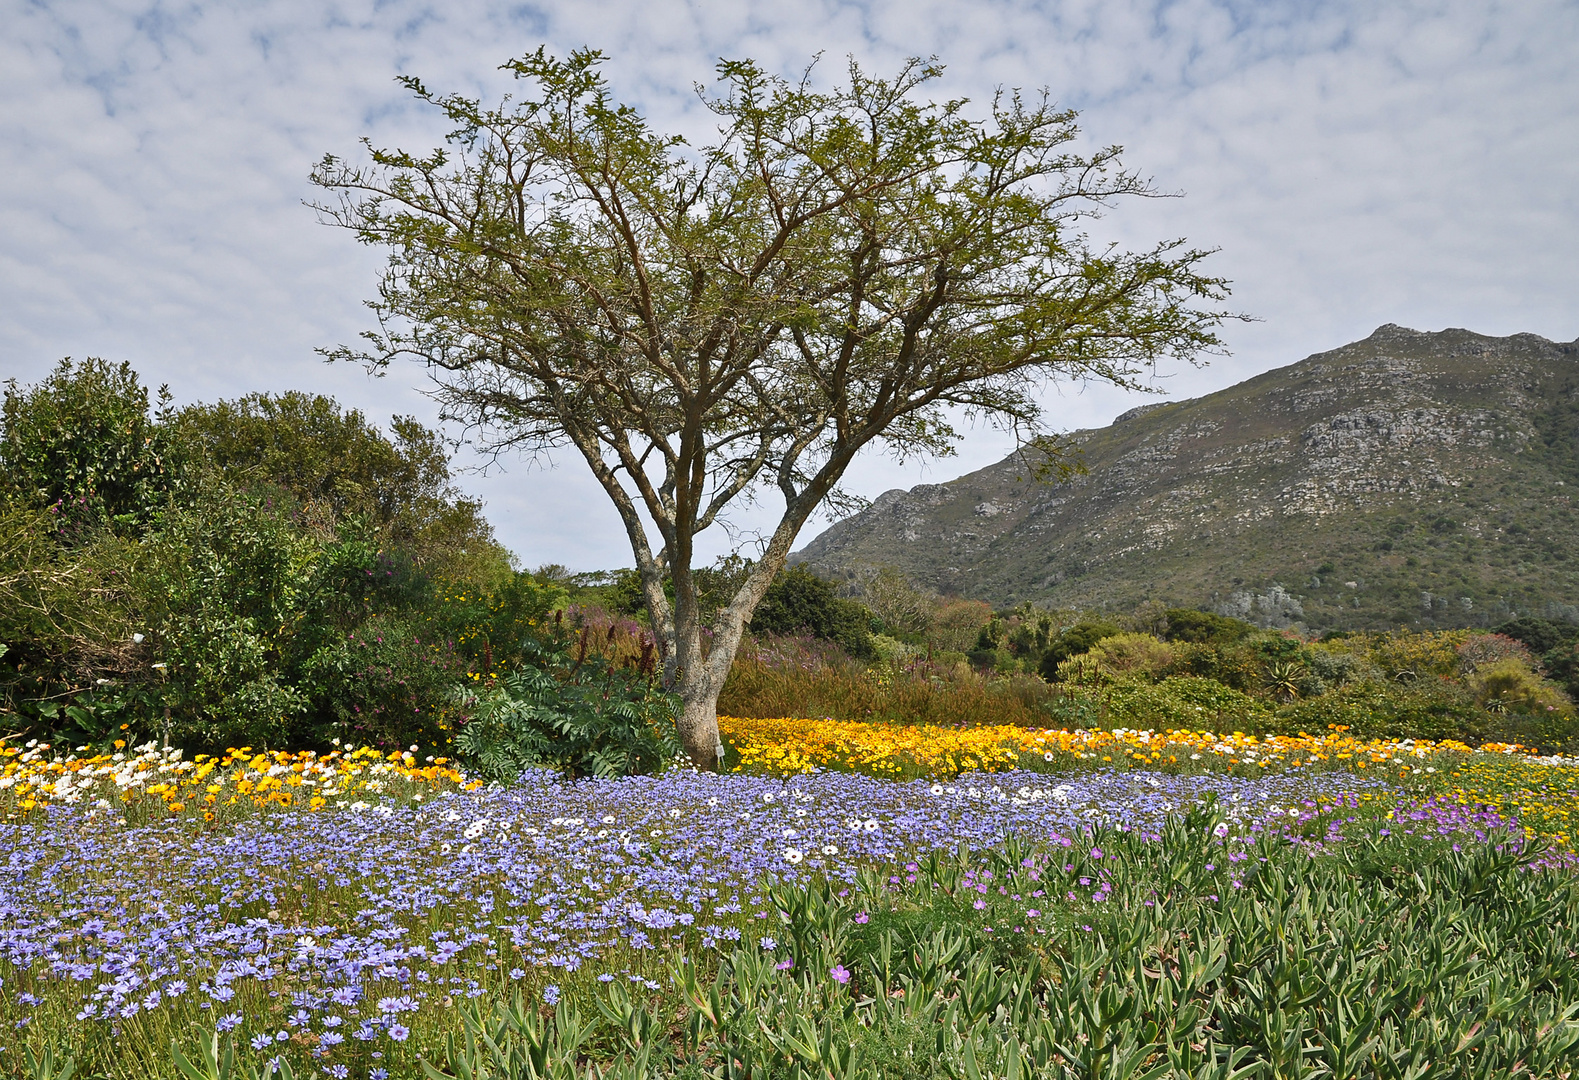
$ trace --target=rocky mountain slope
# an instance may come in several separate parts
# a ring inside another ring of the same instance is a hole
[[[1029,600],[1052,607],[1127,609],[1145,600],[1213,608],[1267,625],[1324,628],[1485,625],[1519,612],[1579,620],[1579,527],[1571,503],[1579,488],[1579,342],[1563,344],[1526,334],[1497,339],[1455,329],[1429,334],[1387,324],[1362,341],[1314,356],[1202,398],[1133,409],[1105,428],[1074,433],[1087,472],[1067,483],[1037,483],[1017,456],[945,484],[889,491],[864,512],[831,526],[794,557],[821,573],[844,578],[887,564],[936,589],[1007,605]]]

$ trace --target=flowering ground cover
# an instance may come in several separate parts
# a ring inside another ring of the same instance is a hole
[[[829,1075],[743,1021],[699,1020],[714,989],[749,1012],[800,1002],[832,1030],[852,1022],[887,1039],[933,1039],[930,1062],[1008,1062],[1012,1050],[969,1023],[924,1012],[877,1019],[875,1003],[927,973],[917,950],[959,948],[909,995],[955,1002],[969,980],[1018,989],[1027,1047],[1077,979],[1058,964],[1129,964],[1124,941],[1184,936],[1208,952],[1236,919],[1268,919],[1288,905],[1336,904],[1362,937],[1355,881],[1397,898],[1402,864],[1473,876],[1479,858],[1491,859],[1504,907],[1536,902],[1517,890],[1540,878],[1541,924],[1561,949],[1576,948],[1565,814],[1575,795],[1569,766],[1407,745],[1319,754],[1316,742],[1246,768],[1247,741],[1222,740],[1183,772],[1087,759],[1082,772],[1010,771],[896,781],[831,771],[785,776],[672,772],[660,777],[571,783],[534,773],[509,786],[478,786],[444,764],[406,755],[242,755],[191,764],[151,748],[85,766],[34,747],[7,762],[0,811],[0,1056],[59,1042],[85,1066],[118,1076],[171,1075],[170,1039],[195,1052],[198,1032],[221,1032],[253,1066],[281,1056],[313,1076],[419,1076],[418,1055],[443,1073],[472,1051],[444,1040],[471,1022],[519,1040],[586,1037],[569,1056],[612,1062],[664,1072],[760,1058],[753,1076]],[[1170,1061],[1193,1076],[1219,1044],[1247,1060],[1270,1053],[1229,1007],[1261,969],[1247,957],[1210,986],[1198,979],[1174,1058],[1161,1035],[1132,1045],[1137,1070]],[[1484,915],[1478,969],[1526,989],[1533,1017],[1561,991],[1533,960],[1514,962],[1507,939],[1522,931],[1496,909]],[[1331,1004],[1302,1006],[1305,1042],[1332,1020]],[[1312,964],[1333,962],[1337,939],[1311,924]],[[1412,904],[1439,904],[1455,937],[1447,885]],[[519,992],[526,1003],[516,1021],[488,1011]],[[1171,970],[1173,945],[1161,944],[1149,970]],[[1120,738],[1072,753],[1151,744]],[[1447,1006],[1406,1020],[1446,1024]],[[1117,975],[1081,974],[1094,994]],[[1075,1067],[1053,1050],[1044,1075]],[[656,1037],[684,1020],[696,1036]],[[971,968],[971,956],[996,957],[991,970]],[[1048,1031],[1045,1039],[1078,1039],[1075,1029]]]
[[[1167,771],[1227,771],[1247,775],[1282,766],[1384,771],[1407,776],[1425,759],[1442,752],[1469,754],[1470,746],[1456,742],[1365,740],[1353,738],[1340,726],[1323,735],[1267,736],[1184,730],[1047,730],[1009,725],[962,727],[808,719],[748,719],[720,717],[720,726],[744,770],[786,775],[829,769],[892,777],[957,775],[963,771],[1053,767],[1060,770],[1113,764]],[[1481,748],[1485,753],[1518,752],[1518,747],[1494,745]]]
[[[59,753],[35,741],[22,748],[0,746],[0,798],[7,820],[26,820],[32,812],[53,804],[84,805],[94,812],[142,820],[186,813],[212,823],[258,808],[338,809],[367,807],[369,798],[415,802],[440,791],[475,789],[478,785],[440,756],[419,764],[413,750],[384,753],[367,747],[324,754],[231,750],[219,758],[200,754],[188,761],[182,752],[148,743],[128,752],[119,741],[114,753]]]

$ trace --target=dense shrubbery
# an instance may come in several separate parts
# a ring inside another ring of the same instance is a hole
[[[484,723],[464,743],[491,772],[545,761],[577,773],[655,767],[663,723],[652,676],[660,660],[642,649],[642,597],[633,574],[516,573],[474,503],[452,487],[441,442],[411,419],[395,417],[390,436],[326,398],[294,393],[172,410],[165,394],[155,414],[133,370],[94,362],[62,365],[37,387],[6,389],[0,438],[0,701],[11,729],[100,743],[126,730],[197,750],[246,745],[326,746],[333,738],[381,746],[444,745],[472,710]],[[887,569],[839,586],[793,566],[775,580],[751,621],[758,641],[742,651],[720,706],[732,716],[814,716],[955,724],[1181,727],[1290,733],[1342,725],[1360,735],[1514,741],[1553,750],[1579,750],[1570,696],[1579,693],[1579,627],[1526,617],[1487,632],[1332,634],[1316,642],[1217,615],[1149,604],[1126,616],[1041,611],[1028,605],[995,613],[982,603],[934,596]],[[733,592],[748,564],[727,559],[699,573],[701,603],[711,612]],[[575,628],[596,624],[600,637],[567,662],[561,628],[544,630],[551,613],[578,600]],[[621,719],[588,704],[600,692],[637,710]]]
[[[458,719],[455,688],[530,660],[540,624],[566,597],[557,583],[514,571],[474,503],[453,488],[439,438],[408,418],[394,418],[391,437],[326,397],[292,394],[201,406],[149,415],[147,394],[129,366],[64,362],[39,386],[6,388],[0,450],[4,486],[0,514],[0,702],[11,730],[95,743],[131,732],[195,750],[242,746],[325,746],[334,738],[383,746],[444,745]]]
[[[779,574],[764,595],[752,617],[749,628],[756,633],[785,634],[808,633],[815,637],[837,643],[851,656],[861,659],[876,658],[871,632],[872,615],[862,604],[839,596],[833,584],[816,577],[803,567],[794,566]]]
[[[826,651],[799,650],[778,639],[743,652],[720,705],[727,714],[753,717],[818,716],[967,725],[992,722],[1071,727],[1199,728],[1267,734],[1326,731],[1335,724],[1367,737],[1461,739],[1475,743],[1508,741],[1564,753],[1579,750],[1579,725],[1565,687],[1579,655],[1579,627],[1523,619],[1497,633],[1466,631],[1335,634],[1316,642],[1210,613],[1155,607],[1117,618],[1021,607],[982,619],[966,661],[905,644],[928,639],[928,608],[879,579],[890,607],[909,621],[900,629],[878,618],[876,665]]]

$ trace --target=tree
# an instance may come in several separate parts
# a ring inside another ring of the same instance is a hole
[[[865,575],[861,581],[862,601],[880,619],[889,634],[924,635],[931,629],[940,604],[939,598],[914,586],[898,568],[883,566]]]
[[[60,532],[69,537],[76,532],[69,525],[90,521],[135,528],[146,526],[178,480],[168,433],[149,412],[148,392],[128,362],[115,365],[94,357],[77,364],[67,357],[42,382],[22,390],[13,379],[6,382],[0,413],[0,489],[22,506],[51,507],[60,520]],[[159,389],[160,418],[169,412],[169,391]]]
[[[452,483],[448,456],[441,437],[411,417],[393,416],[388,437],[355,409],[344,409],[331,397],[292,391],[281,394],[252,394],[236,400],[188,406],[175,415],[169,426],[191,458],[232,482],[256,488],[281,490],[297,503],[305,517],[328,529],[345,517],[362,520],[386,543],[410,556],[427,571],[467,572],[498,583],[509,578],[508,556],[493,539],[480,502],[465,497]]]
[[[629,536],[652,624],[664,649],[665,675],[683,699],[680,734],[693,760],[710,764],[718,742],[715,705],[747,620],[815,509],[850,507],[838,484],[859,451],[875,444],[899,456],[948,453],[957,437],[948,410],[992,418],[1036,441],[1036,391],[1052,378],[1097,379],[1131,387],[1162,358],[1192,358],[1217,346],[1226,283],[1197,270],[1206,253],[1172,240],[1136,253],[1091,243],[1080,224],[1116,198],[1157,194],[1147,181],[1121,167],[1118,147],[1075,154],[1075,114],[1040,99],[1002,92],[974,119],[965,100],[923,101],[919,92],[942,72],[935,62],[909,61],[891,81],[870,77],[851,62],[845,84],[830,91],[769,75],[749,60],[719,63],[720,94],[698,93],[718,120],[717,139],[703,147],[654,131],[634,108],[614,102],[593,50],[559,61],[541,51],[505,65],[526,89],[493,109],[403,76],[403,85],[454,123],[448,146],[424,155],[371,147],[365,165],[325,156],[312,179],[337,197],[316,206],[323,220],[389,251],[365,345],[326,351],[380,369],[403,355],[428,365],[445,417],[467,422],[480,445],[495,452],[575,448],[614,504]],[[696,535],[721,522],[728,507],[775,489],[784,511],[737,591],[705,634],[692,570]]]

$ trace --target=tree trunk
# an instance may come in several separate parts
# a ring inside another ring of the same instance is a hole
[[[709,771],[719,769],[722,759],[718,752],[722,745],[717,718],[717,702],[722,688],[705,677],[705,671],[697,671],[695,680],[687,679],[681,691],[682,709],[678,724],[679,735],[688,755],[698,769]]]

